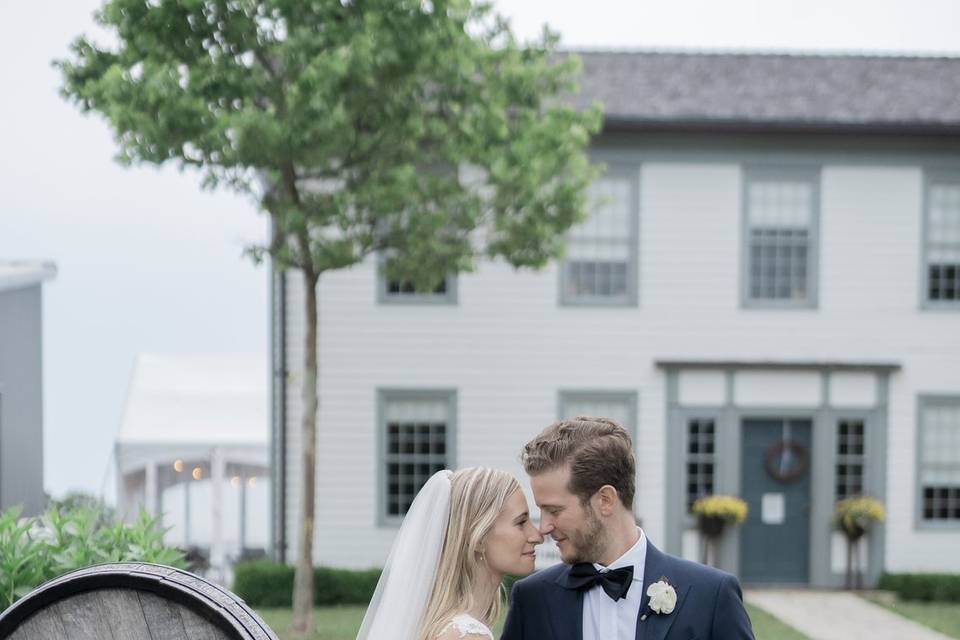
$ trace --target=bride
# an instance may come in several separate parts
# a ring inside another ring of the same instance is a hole
[[[478,467],[454,471],[440,470],[428,480],[416,497],[403,521],[357,636],[357,640],[492,640],[490,628],[499,616],[503,602],[501,582],[505,574],[525,576],[534,570],[534,547],[544,539],[530,519],[525,497],[517,480],[508,472]]]

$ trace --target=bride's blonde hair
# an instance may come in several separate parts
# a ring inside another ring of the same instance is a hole
[[[504,595],[501,587],[490,603],[477,603],[474,598],[474,593],[480,581],[487,578],[481,558],[482,542],[491,529],[508,498],[521,487],[513,474],[494,469],[475,467],[458,470],[451,477],[449,519],[432,592],[417,636],[417,640],[434,640],[455,615],[472,610],[479,604],[484,613],[482,622],[491,627],[501,613]]]

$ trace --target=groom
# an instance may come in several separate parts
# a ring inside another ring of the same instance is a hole
[[[540,532],[555,539],[564,563],[545,569],[515,583],[511,597],[511,606],[500,640],[754,640],[751,624],[743,605],[739,585],[735,576],[658,551],[636,524],[633,514],[635,464],[632,441],[624,428],[610,419],[581,417],[552,424],[525,446],[521,457],[541,513]]]

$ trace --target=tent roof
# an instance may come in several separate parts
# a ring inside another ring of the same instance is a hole
[[[266,444],[268,439],[268,377],[265,357],[260,355],[177,355],[141,354],[136,358],[117,441],[121,444],[190,444],[201,443],[224,444]]]

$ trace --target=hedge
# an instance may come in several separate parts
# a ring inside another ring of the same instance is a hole
[[[294,566],[265,561],[256,561],[236,564],[233,591],[251,607],[291,607],[294,572]],[[381,573],[381,569],[357,570],[337,569],[317,566],[314,570],[315,588],[315,602],[317,606],[344,604],[368,604],[372,596]],[[514,578],[508,576],[504,580],[504,585],[509,595]]]
[[[960,602],[960,574],[912,573],[886,573],[881,576],[878,586],[879,589],[895,592],[901,600],[916,601]]]
[[[290,565],[280,564],[265,560],[238,564],[234,569],[235,573],[233,591],[252,607],[291,607],[294,575],[294,567]],[[349,570],[324,567],[316,567],[314,571],[315,591],[315,605],[320,606],[340,604],[367,604],[372,596],[381,572],[379,569],[361,570]]]

